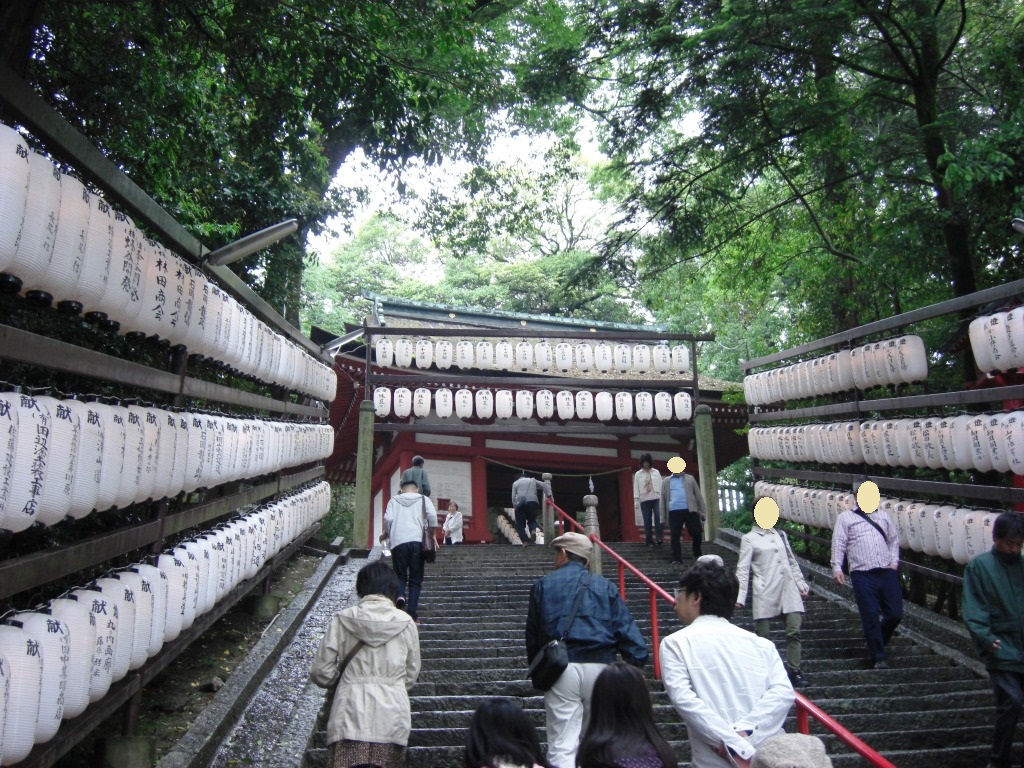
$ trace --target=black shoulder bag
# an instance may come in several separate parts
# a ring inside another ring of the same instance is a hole
[[[570,629],[575,619],[583,597],[588,588],[590,576],[589,571],[582,579],[567,625],[560,637],[549,642],[541,648],[532,661],[526,674],[531,680],[533,687],[538,690],[547,691],[555,684],[569,664],[566,640]]]
[[[888,545],[889,539],[881,527],[864,512],[858,508],[854,510],[854,512],[876,529]]]

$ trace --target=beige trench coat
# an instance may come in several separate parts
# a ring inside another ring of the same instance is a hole
[[[411,710],[408,692],[417,679],[420,669],[420,655],[418,631],[413,619],[406,613],[397,609],[389,598],[381,595],[367,595],[355,606],[345,609],[333,617],[310,670],[310,679],[323,688],[338,682],[327,727],[327,740],[329,744],[345,739],[374,743],[407,745],[411,726]],[[359,639],[367,643],[353,657],[339,681],[338,674],[340,663]]]
[[[791,549],[783,538],[785,534],[777,529],[763,529],[755,525],[753,529],[742,537],[736,575],[740,585],[737,601],[739,605],[745,605],[749,585],[753,581],[753,598],[752,613],[755,620],[774,617],[782,614],[805,611],[801,593],[807,591],[808,587]]]

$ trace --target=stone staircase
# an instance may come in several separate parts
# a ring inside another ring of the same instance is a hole
[[[420,605],[422,673],[411,694],[413,710],[409,765],[418,768],[461,766],[466,729],[480,699],[494,695],[518,698],[544,735],[543,699],[525,679],[524,627],[530,585],[551,569],[552,555],[550,548],[497,545],[443,547],[435,564],[429,566]],[[868,670],[858,616],[849,603],[830,594],[823,583],[808,598],[803,630],[804,671],[810,682],[802,693],[900,768],[957,768],[984,764],[994,711],[988,680],[969,664],[957,663],[957,657],[898,633],[891,646],[892,670]],[[669,564],[668,548],[649,549],[640,544],[615,544],[615,549],[667,590],[675,585],[680,570]],[[663,735],[675,746],[681,764],[689,763],[690,752],[686,732],[649,664],[653,701]],[[644,635],[650,640],[649,594],[636,578],[627,576],[627,602]],[[836,768],[867,764],[812,720],[812,732],[824,738]],[[659,629],[662,637],[681,628],[668,603],[660,600]],[[323,733],[318,733],[305,765],[324,765]],[[704,551],[720,553],[730,566],[735,565],[736,551],[722,545],[708,545]],[[749,609],[736,612],[735,623],[753,629]],[[604,576],[617,581],[615,562],[604,556]],[[782,623],[773,624],[773,639],[784,652]],[[786,730],[796,730],[792,714]]]

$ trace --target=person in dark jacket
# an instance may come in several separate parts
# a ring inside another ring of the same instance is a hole
[[[400,487],[405,485],[409,482],[415,482],[420,493],[427,497],[431,497],[431,490],[429,478],[424,466],[425,461],[422,456],[417,455],[412,458],[412,467],[404,471],[400,479]]]
[[[1024,704],[1024,560],[1021,555],[1024,544],[1024,515],[1012,511],[998,515],[993,525],[993,545],[991,550],[972,559],[964,571],[962,617],[987,667],[995,695],[996,711],[992,750],[988,764],[989,768],[1010,767],[1015,728]]]
[[[556,768],[574,768],[580,734],[587,722],[594,683],[607,664],[614,662],[620,653],[623,660],[635,666],[644,666],[648,657],[647,645],[636,624],[613,584],[600,575],[590,574],[587,568],[592,549],[591,541],[583,534],[571,532],[553,539],[551,545],[555,550],[554,571],[535,582],[531,590],[526,628],[526,647],[528,659],[532,660],[545,644],[565,634],[569,665],[552,687],[544,694],[549,762]],[[578,594],[582,595],[577,613],[571,625],[566,627]]]

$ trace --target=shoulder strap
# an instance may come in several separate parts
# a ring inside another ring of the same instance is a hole
[[[340,682],[341,678],[349,664],[360,649],[366,645],[365,641],[361,640],[357,640],[355,644],[346,655],[343,659],[339,667],[338,674],[338,678],[329,690],[331,695],[333,696],[335,690]]]
[[[568,623],[561,636],[564,640],[567,636],[575,619],[583,597],[589,586],[590,574],[588,570],[581,579],[581,580],[573,607],[569,615]]]
[[[889,539],[888,537],[881,527],[864,512],[858,508],[857,508],[852,511],[870,524],[881,535],[888,545]]]

